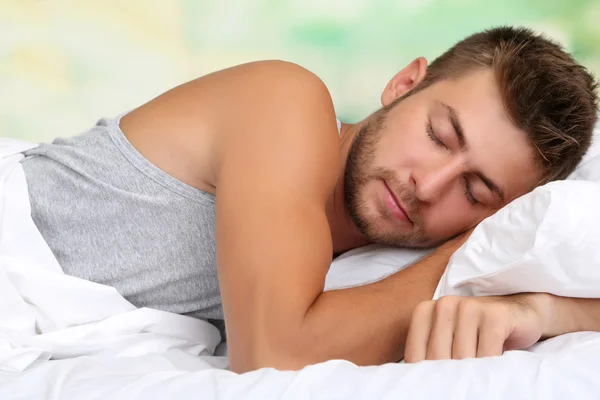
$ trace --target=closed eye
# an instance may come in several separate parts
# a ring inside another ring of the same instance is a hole
[[[465,195],[468,201],[473,205],[479,204],[479,202],[474,196],[471,190],[469,179],[465,176],[463,176],[463,178],[465,185]]]
[[[431,122],[429,122],[426,129],[428,137],[433,141],[439,146],[449,151],[449,147],[441,141],[437,135],[435,133],[432,127]]]

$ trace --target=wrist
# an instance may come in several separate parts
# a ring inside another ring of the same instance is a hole
[[[532,305],[541,317],[543,326],[541,339],[545,339],[553,337],[563,333],[567,330],[564,326],[564,319],[560,318],[560,314],[557,309],[557,297],[548,293],[532,293],[530,295],[532,299]]]

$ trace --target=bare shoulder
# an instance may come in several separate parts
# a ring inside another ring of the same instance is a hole
[[[217,86],[221,80],[229,82],[235,86],[235,98],[228,97],[223,100],[236,109],[225,107],[223,111],[235,111],[235,114],[223,115],[220,121],[227,127],[226,131],[235,136],[244,135],[238,128],[246,132],[252,131],[255,135],[265,135],[267,140],[277,140],[272,136],[283,135],[292,141],[295,134],[300,135],[296,140],[305,141],[315,140],[322,145],[339,144],[334,107],[329,91],[321,79],[310,71],[296,64],[282,61],[262,61],[245,64],[223,71],[223,76],[215,77]],[[225,97],[229,91],[222,92]]]
[[[232,74],[241,76],[236,81],[247,80],[242,89],[238,87],[235,105],[237,118],[224,118],[223,133],[217,140],[219,158],[217,178],[222,186],[224,180],[238,180],[242,177],[262,177],[263,185],[268,181],[278,183],[264,190],[274,196],[285,196],[296,191],[291,186],[296,185],[304,190],[302,197],[311,198],[316,203],[322,204],[333,188],[338,177],[340,162],[340,144],[334,108],[330,94],[323,82],[313,73],[295,64],[278,61],[266,61],[243,65],[231,70]]]
[[[276,60],[268,60],[243,64],[214,72],[179,86],[163,94],[130,113],[122,123],[122,127],[128,138],[140,152],[159,167],[178,178],[195,186],[215,187],[221,166],[242,155],[246,158],[251,157],[273,156],[273,151],[286,158],[288,164],[298,162],[319,164],[319,168],[329,169],[338,167],[339,143],[334,106],[329,91],[321,79],[309,70],[293,63]]]

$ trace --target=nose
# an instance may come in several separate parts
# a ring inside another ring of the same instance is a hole
[[[455,186],[457,179],[466,171],[464,160],[459,157],[447,156],[437,160],[433,160],[425,165],[421,165],[413,170],[410,181],[414,187],[414,192],[417,198],[423,202],[434,202],[444,195],[454,184]]]

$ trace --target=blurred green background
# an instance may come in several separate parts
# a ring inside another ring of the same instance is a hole
[[[0,135],[45,142],[57,136],[70,136],[87,129],[102,117],[109,117],[134,108],[165,90],[206,73],[237,64],[260,59],[282,59],[299,63],[319,75],[330,88],[340,119],[356,122],[378,107],[380,92],[393,74],[421,54],[431,60],[464,36],[482,29],[502,24],[526,25],[558,40],[595,74],[600,76],[600,0],[259,0],[95,0],[0,0]]]

